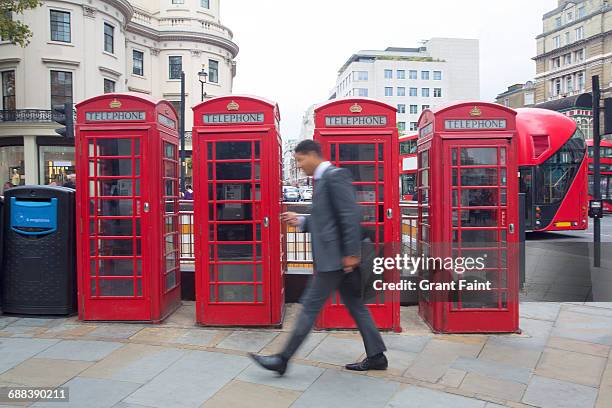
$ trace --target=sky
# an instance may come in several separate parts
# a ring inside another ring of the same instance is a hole
[[[233,31],[235,41],[240,48],[233,93],[258,95],[276,101],[280,106],[282,138],[286,140],[298,138],[304,113],[309,106],[326,100],[335,84],[338,70],[350,56],[360,50],[418,46],[420,40],[436,37],[472,38],[480,39],[480,94],[482,100],[491,101],[510,85],[531,80],[535,74],[535,37],[542,32],[542,15],[557,6],[557,0],[425,0],[313,0],[307,1],[285,0],[221,0],[221,22]]]

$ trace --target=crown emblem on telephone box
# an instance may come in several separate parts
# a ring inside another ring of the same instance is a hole
[[[475,106],[470,110],[469,114],[474,117],[476,116],[480,116],[482,115],[482,111],[476,106]]]
[[[362,106],[356,103],[350,107],[350,112],[353,113],[361,113],[363,110]]]
[[[239,109],[239,104],[232,100],[227,106],[227,110],[230,111],[238,111]]]
[[[115,98],[114,100],[110,102],[109,107],[112,109],[116,109],[121,108],[122,104],[119,100]]]

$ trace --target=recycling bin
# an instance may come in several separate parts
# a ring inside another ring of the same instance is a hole
[[[4,198],[3,231],[4,235],[2,269],[2,309],[4,313],[44,315],[65,315],[75,313],[77,300],[75,237],[75,190],[62,187],[36,186],[20,186],[6,191]]]

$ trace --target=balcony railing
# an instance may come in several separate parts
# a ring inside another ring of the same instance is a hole
[[[20,109],[16,110],[0,110],[0,122],[43,122],[48,123],[53,122],[57,119],[60,119],[59,115],[54,115],[51,110],[29,109]]]

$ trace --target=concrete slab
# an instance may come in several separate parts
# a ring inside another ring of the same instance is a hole
[[[16,366],[26,360],[36,355],[58,343],[59,340],[51,339],[31,339],[9,338],[0,338],[0,374]]]
[[[261,350],[276,337],[278,336],[278,332],[262,331],[235,331],[228,336],[215,347],[219,348],[253,352],[258,352]]]
[[[463,396],[445,393],[441,391],[434,390],[416,386],[409,386],[409,387],[397,393],[386,406],[389,408],[446,408],[450,407],[457,408],[485,408],[485,401],[469,398]]]
[[[578,407],[585,408],[589,408],[594,406],[597,396],[597,389],[564,381],[542,377],[535,375],[528,386],[524,396],[522,402],[539,407],[546,408],[574,408]]]
[[[598,387],[607,362],[606,358],[599,357],[565,350],[551,349],[546,349],[543,354],[536,368],[535,372],[538,376],[553,378],[587,386]]]
[[[345,364],[357,361],[365,352],[363,342],[355,336],[349,337],[341,337],[334,335],[329,335],[316,347],[313,350],[307,357],[308,360],[323,362],[336,365],[344,366]]]
[[[84,378],[76,377],[64,385],[69,388],[69,402],[65,403],[61,402],[38,402],[32,405],[32,407],[41,408],[108,408],[115,405],[137,389],[141,385],[136,383],[116,381],[104,379]]]
[[[201,329],[188,329],[186,332],[178,336],[174,341],[175,343],[182,344],[194,345],[199,346],[211,346],[215,337],[219,335],[220,332],[217,330]]]
[[[29,387],[57,387],[77,376],[94,363],[89,362],[39,358],[31,358],[27,360],[0,375],[0,382],[10,382],[22,384],[28,384]]]
[[[462,370],[471,373],[475,373],[483,376],[497,379],[525,384],[528,384],[532,372],[530,369],[517,367],[494,361],[490,361],[482,358],[475,358],[459,357],[451,366],[451,368]]]
[[[131,337],[144,328],[140,325],[114,324],[112,325],[102,325],[97,327],[96,329],[89,333],[89,337],[94,337],[116,339],[127,339]]]
[[[517,367],[524,367],[532,370],[536,365],[540,358],[542,351],[538,349],[534,349],[519,347],[514,347],[502,344],[498,344],[491,342],[487,342],[478,357],[480,359],[501,363]]]
[[[234,380],[225,386],[201,406],[203,408],[259,408],[263,407],[270,408],[288,408],[301,394],[300,392],[279,388]]]
[[[280,377],[274,373],[263,369],[253,363],[243,371],[237,378],[239,380],[257,384],[261,384],[275,387],[297,391],[305,391],[313,382],[317,380],[324,371],[322,368],[298,364],[290,364],[287,371],[284,376]]]
[[[63,340],[39,354],[38,357],[43,358],[68,360],[99,361],[124,345],[122,343],[103,341],[71,340]]]
[[[471,372],[467,374],[459,388],[461,390],[476,394],[489,396],[498,399],[514,401],[519,402],[523,395],[527,386],[522,383],[504,380],[498,378],[494,378]]]

